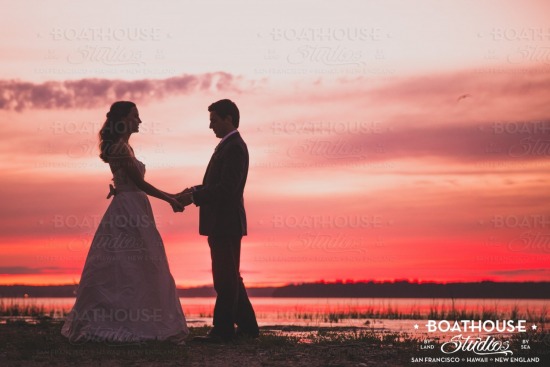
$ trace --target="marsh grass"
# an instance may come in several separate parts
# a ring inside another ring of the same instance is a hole
[[[48,316],[53,317],[56,313],[54,310],[46,311],[46,308],[42,305],[38,306],[33,304],[22,304],[18,302],[10,301],[12,302],[7,302],[1,299],[0,300],[0,316],[33,316],[31,317]]]
[[[354,305],[340,306],[328,306],[318,311],[305,311],[297,307],[294,311],[279,312],[263,315],[259,313],[259,319],[268,318],[276,320],[295,320],[307,323],[322,323],[337,324],[344,320],[371,320],[419,320],[423,319],[440,320],[523,320],[544,324],[548,322],[548,309],[546,305],[536,310],[528,308],[521,308],[517,305],[505,308],[500,306],[497,299],[493,305],[482,304],[474,308],[465,305],[457,306],[455,300],[451,299],[450,301],[435,301],[426,309],[415,306],[401,307],[390,303],[377,305],[361,306]],[[27,302],[19,300],[5,300],[0,298],[0,317],[4,320],[8,318],[24,317],[61,319],[65,317],[69,311],[65,309],[56,309],[42,305],[38,305],[34,302]],[[190,317],[211,318],[212,312],[201,312],[196,315],[186,315]]]
[[[449,305],[435,303],[429,307],[427,311],[413,306],[408,309],[401,309],[391,304],[376,306],[369,306],[360,308],[349,306],[345,309],[334,310],[327,307],[324,311],[312,312],[303,312],[297,311],[292,314],[278,314],[279,318],[295,319],[314,322],[337,323],[342,320],[355,319],[420,320],[422,319],[441,320],[497,320],[501,319],[512,320],[526,320],[529,322],[536,322],[544,324],[548,321],[548,310],[546,306],[539,310],[535,311],[528,308],[521,310],[517,304],[508,309],[500,308],[497,301],[493,306],[481,305],[476,308],[468,307],[457,307],[453,299]]]
[[[417,345],[420,341],[418,338],[407,333],[403,332],[384,332],[354,328],[349,329],[351,330],[342,330],[320,329],[316,334],[311,337],[311,342],[314,344],[337,344],[364,343],[379,347],[383,346],[402,345]]]

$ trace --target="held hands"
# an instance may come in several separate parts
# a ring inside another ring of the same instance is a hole
[[[181,205],[184,206],[190,205],[193,201],[192,200],[192,192],[186,192],[188,193],[183,193],[178,196],[178,200]]]
[[[178,211],[183,211],[185,206],[189,205],[193,202],[192,199],[192,195],[193,189],[191,188],[187,188],[181,192],[180,193],[173,196],[176,201],[181,208],[182,209]],[[173,205],[174,211],[175,212],[177,211],[176,210]]]
[[[186,206],[189,205],[193,202],[192,200],[192,196],[193,188],[187,188],[178,194],[176,196],[177,199],[182,206]]]
[[[169,204],[171,205],[174,212],[183,212],[184,210],[184,206],[177,200],[175,196],[171,196],[170,199]]]

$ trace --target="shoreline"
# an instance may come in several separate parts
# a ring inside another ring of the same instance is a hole
[[[382,281],[362,280],[360,281],[346,282],[340,281],[330,282],[290,283],[280,286],[248,286],[247,291],[250,297],[290,298],[393,298],[397,299],[410,298],[468,299],[538,299],[545,300],[550,299],[550,282],[545,281],[503,282],[488,281],[468,282],[447,282],[443,283],[432,281],[417,282],[406,280]],[[35,297],[71,297],[79,285],[76,284],[44,285],[6,284],[0,286],[0,297],[24,297],[25,295]],[[215,291],[212,285],[191,287],[177,287],[178,297],[190,298],[215,296]]]
[[[50,366],[54,365],[91,367],[102,366],[223,366],[288,366],[292,367],[335,366],[434,366],[429,360],[445,357],[438,348],[425,351],[425,339],[412,337],[409,333],[370,331],[343,326],[325,327],[313,327],[278,325],[262,326],[260,339],[243,339],[219,345],[191,342],[192,337],[206,334],[208,327],[189,327],[191,333],[186,346],[177,346],[167,342],[154,341],[129,345],[111,344],[103,342],[87,343],[76,345],[71,344],[60,333],[62,323],[58,321],[44,320],[36,324],[15,321],[0,325],[0,358],[5,366]],[[550,339],[547,333],[542,337],[535,338],[536,334],[525,335],[511,340],[515,358],[539,358],[541,367],[548,361]],[[521,350],[519,343],[526,337],[531,338],[531,350]],[[472,353],[456,353],[457,357],[472,358]],[[498,363],[500,366],[517,364]],[[488,362],[482,366],[491,366]]]

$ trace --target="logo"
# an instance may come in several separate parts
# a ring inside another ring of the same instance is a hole
[[[531,349],[526,333],[536,333],[538,326],[534,323],[528,325],[528,320],[503,320],[458,320],[454,321],[444,320],[429,320],[423,325],[415,324],[414,329],[427,337],[421,343],[419,349],[426,352],[430,352],[430,356],[416,356],[411,358],[412,363],[459,363],[463,365],[471,363],[496,363],[511,362],[523,363],[527,362],[534,363],[540,363],[540,357],[530,355],[526,357],[517,355],[519,349],[524,350]]]

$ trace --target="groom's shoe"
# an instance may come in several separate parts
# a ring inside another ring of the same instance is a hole
[[[212,329],[207,335],[203,336],[197,336],[193,338],[193,341],[205,343],[219,344],[229,342],[233,340],[234,336],[230,334],[222,334],[218,332],[214,329]]]

